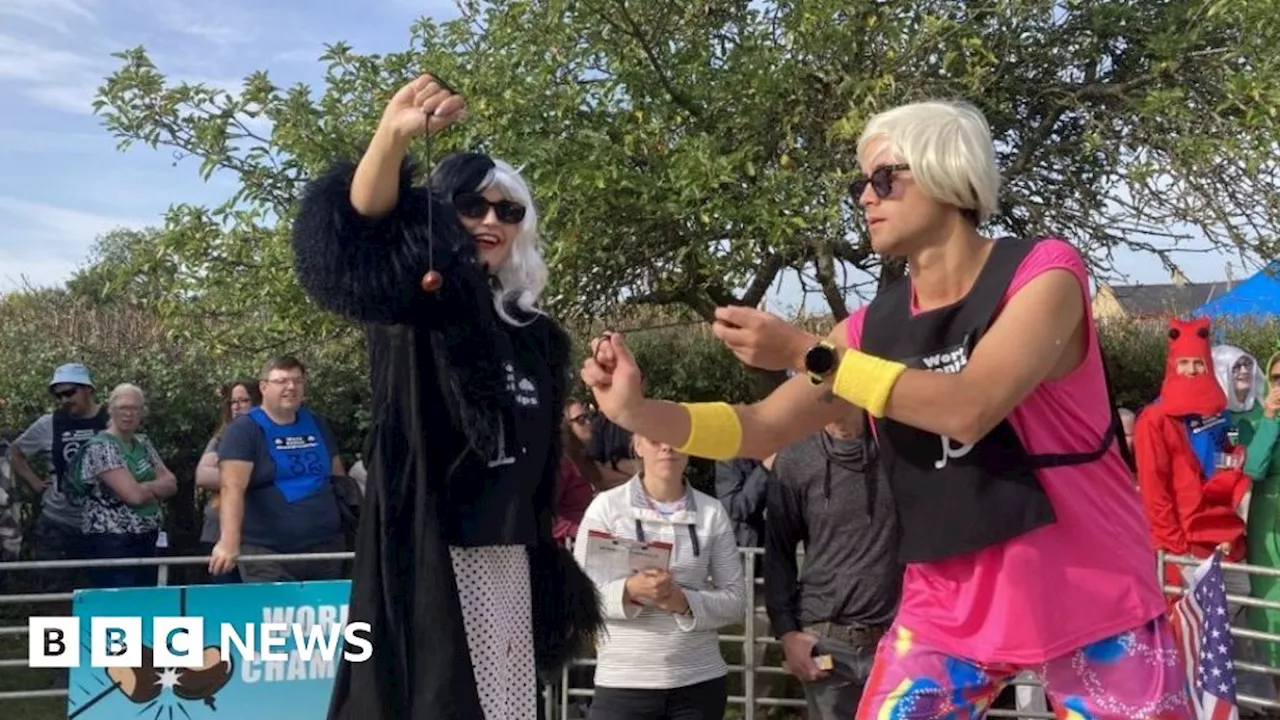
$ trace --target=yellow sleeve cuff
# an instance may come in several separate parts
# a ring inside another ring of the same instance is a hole
[[[904,364],[879,358],[854,350],[849,350],[844,353],[833,383],[833,393],[838,397],[865,410],[874,417],[879,418],[884,416],[885,407],[893,387],[900,376],[907,369]]]
[[[737,457],[741,446],[743,432],[740,420],[736,411],[731,405],[723,402],[713,403],[683,403],[682,406],[688,411],[690,419],[690,434],[684,445],[676,449],[681,453],[691,456],[719,460],[728,460]]]

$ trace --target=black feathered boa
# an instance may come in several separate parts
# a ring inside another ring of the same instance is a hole
[[[399,201],[388,215],[376,219],[362,218],[351,208],[349,197],[356,164],[341,161],[312,185],[304,202],[331,209],[318,223],[315,212],[299,218],[319,226],[295,227],[295,232],[353,238],[343,252],[298,254],[294,263],[301,283],[324,309],[368,322],[394,324],[406,321],[406,315],[423,317],[442,308],[467,308],[469,317],[466,323],[446,322],[428,324],[437,378],[446,395],[447,410],[475,453],[489,458],[497,448],[499,416],[513,402],[506,390],[503,360],[511,352],[493,304],[494,282],[477,258],[475,241],[460,224],[452,199],[457,192],[474,189],[494,166],[486,156],[468,152],[446,157],[432,174],[429,189],[413,185],[420,172],[417,164],[406,158],[399,174]],[[418,284],[403,283],[404,277],[420,277],[432,267],[445,279],[436,297],[424,292]],[[360,279],[367,284],[359,288],[326,288],[315,283],[335,278]],[[369,286],[368,278],[386,278],[388,287]],[[370,305],[383,308],[383,312],[368,309]],[[360,302],[343,301],[356,296]]]

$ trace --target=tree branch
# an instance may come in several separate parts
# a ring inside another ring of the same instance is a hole
[[[778,274],[786,266],[781,254],[774,253],[764,260],[744,294],[742,300],[743,304],[755,307],[759,305]]]
[[[627,26],[626,32],[637,42],[648,61],[658,80],[670,97],[678,106],[692,117],[700,122],[703,118],[701,111],[693,104],[688,96],[677,88],[663,65],[658,58],[655,50],[635,20],[628,11],[625,0],[617,0],[617,5],[623,19]]]
[[[823,243],[818,246],[815,261],[815,276],[822,290],[823,296],[837,321],[845,319],[849,313],[842,293],[837,286],[835,268],[835,257],[830,243]]]

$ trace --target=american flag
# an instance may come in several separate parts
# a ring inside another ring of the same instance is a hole
[[[1232,655],[1232,641],[1229,630],[1225,583],[1220,553],[1216,552],[1191,573],[1189,590],[1175,603],[1173,610],[1174,631],[1185,662],[1190,695],[1200,720],[1238,720],[1239,712],[1236,696],[1236,681]]]

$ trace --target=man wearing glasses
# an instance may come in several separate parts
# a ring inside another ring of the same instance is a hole
[[[346,550],[338,504],[332,482],[333,475],[345,475],[338,445],[326,421],[303,406],[307,381],[305,367],[295,358],[286,356],[268,362],[260,377],[262,405],[230,422],[218,446],[221,491],[220,514],[220,537],[212,552],[209,568],[210,575],[222,575],[235,568],[240,555],[262,555],[342,552]],[[254,562],[239,568],[245,583],[341,579],[342,560]]]
[[[81,504],[67,492],[66,483],[68,470],[85,442],[107,428],[109,418],[106,407],[94,400],[95,387],[88,370],[83,364],[69,363],[56,368],[49,387],[59,407],[54,412],[43,415],[15,440],[8,453],[13,473],[24,481],[33,492],[41,498],[41,509],[33,531],[33,558],[40,560],[63,560],[83,557],[81,522],[83,510]],[[49,478],[43,478],[33,469],[32,460],[41,456],[48,458]],[[68,573],[53,581],[54,571],[44,573],[51,583],[74,586],[75,573]]]

